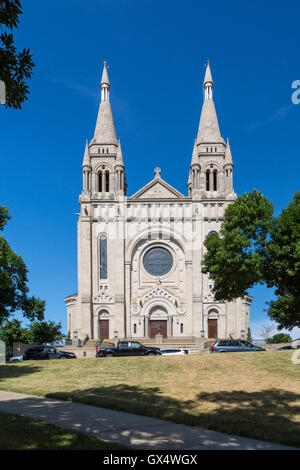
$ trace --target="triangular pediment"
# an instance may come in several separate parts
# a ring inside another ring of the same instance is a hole
[[[158,199],[182,198],[186,197],[166,182],[160,178],[155,178],[151,181],[132,196],[130,198],[137,199]]]

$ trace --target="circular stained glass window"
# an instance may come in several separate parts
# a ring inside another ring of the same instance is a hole
[[[168,273],[172,267],[173,263],[173,258],[171,253],[167,249],[160,247],[155,247],[148,250],[144,256],[143,261],[144,266],[147,272],[152,275],[157,276],[162,276]]]

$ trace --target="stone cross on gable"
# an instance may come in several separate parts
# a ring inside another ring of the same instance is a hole
[[[156,178],[160,178],[161,169],[158,167],[157,166],[154,170],[156,176],[154,177]]]

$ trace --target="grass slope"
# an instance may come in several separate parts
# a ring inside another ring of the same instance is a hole
[[[102,407],[112,408],[219,431],[292,446],[300,447],[300,365],[292,364],[290,351],[274,351],[270,352],[178,356],[164,357],[143,357],[69,360],[65,361],[35,361],[0,366],[0,389],[80,402]]]

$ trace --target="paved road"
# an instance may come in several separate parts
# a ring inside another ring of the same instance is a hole
[[[296,449],[265,442],[221,433],[173,423],[158,419],[81,404],[3,391],[0,391],[0,411],[16,414],[49,422],[64,428],[75,430],[106,440],[137,449],[150,450],[273,450]]]

